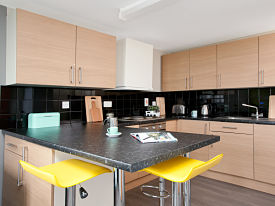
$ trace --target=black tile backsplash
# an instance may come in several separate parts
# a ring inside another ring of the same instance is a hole
[[[61,112],[61,123],[69,123],[82,121],[86,122],[85,101],[85,96],[97,95],[102,97],[102,101],[107,100],[112,101],[112,108],[103,108],[104,118],[107,112],[114,112],[117,117],[136,115],[144,115],[146,108],[144,105],[144,97],[149,98],[150,105],[157,96],[165,97],[166,111],[167,116],[171,115],[172,106],[175,104],[183,104],[186,106],[188,115],[193,110],[198,110],[199,115],[202,104],[207,104],[211,105],[212,115],[217,116],[231,115],[232,116],[249,116],[256,111],[242,106],[243,103],[259,106],[259,110],[267,117],[268,111],[269,95],[275,95],[275,88],[261,88],[241,89],[219,90],[192,91],[172,92],[151,92],[129,91],[111,91],[84,89],[62,88],[25,87],[24,87],[22,86],[2,86],[0,89],[0,128],[27,127],[27,115],[32,112]],[[69,101],[70,109],[62,109],[62,101]]]

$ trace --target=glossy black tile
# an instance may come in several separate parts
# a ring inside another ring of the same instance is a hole
[[[18,100],[32,100],[33,98],[33,88],[29,87],[19,87],[18,90]]]
[[[242,104],[248,104],[249,102],[249,90],[247,89],[239,89],[239,97],[238,101],[240,102],[238,102],[239,108],[239,116],[249,116],[249,111],[247,107],[242,106]]]
[[[72,100],[70,101],[71,105],[71,111],[81,111],[82,107],[81,109],[82,104],[81,100]]]
[[[1,96],[0,101],[1,99],[4,100],[16,100],[17,98],[17,88],[15,87],[1,87],[0,85],[1,89],[0,91]]]
[[[45,88],[33,88],[33,99],[35,100],[42,101],[46,101],[47,99],[47,89]]]
[[[259,113],[263,113],[264,117],[268,117],[269,100],[269,97],[271,93],[271,89],[269,88],[260,88],[259,91],[260,95],[259,97],[260,101],[259,108]]]
[[[16,115],[0,115],[0,129],[16,128]]]
[[[47,112],[57,112],[61,111],[61,108],[60,101],[56,100],[49,100],[51,101],[47,101]]]
[[[17,112],[17,100],[15,99],[11,100],[0,100],[0,114],[15,114],[16,116]]]
[[[59,98],[60,90],[58,89],[52,88],[48,88],[47,91],[47,100],[59,100]]]

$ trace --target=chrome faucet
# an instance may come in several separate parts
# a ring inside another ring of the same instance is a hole
[[[248,107],[256,109],[256,113],[255,116],[257,120],[259,117],[263,117],[263,116],[262,112],[261,114],[259,114],[258,109],[258,107],[246,104],[242,104],[242,106]],[[251,115],[254,116],[254,114]]]

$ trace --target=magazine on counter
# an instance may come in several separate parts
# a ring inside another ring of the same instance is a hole
[[[138,140],[142,143],[150,143],[167,142],[174,142],[179,141],[169,132],[143,132],[139,133],[130,133],[131,136]]]

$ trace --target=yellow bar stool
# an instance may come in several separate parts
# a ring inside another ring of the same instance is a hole
[[[65,188],[65,206],[75,206],[75,201],[76,185],[81,183],[92,178],[105,173],[109,173],[113,172],[109,169],[96,165],[90,163],[75,159],[70,159],[62,161],[49,165],[41,167],[37,167],[30,164],[24,161],[20,160],[20,164],[21,164],[24,170],[41,179],[49,183],[62,188]],[[80,193],[82,199],[88,196],[88,193],[82,188],[80,188]]]
[[[172,181],[172,206],[181,206],[183,203],[182,196],[183,192],[181,183],[184,183],[184,206],[191,206],[190,182],[189,180],[199,175],[218,164],[223,158],[223,153],[205,162],[189,158],[187,157],[179,156],[170,160],[163,162],[144,169],[143,170],[166,180]],[[160,206],[164,206],[164,201],[160,201]],[[148,187],[147,185],[143,185],[142,187]],[[162,186],[162,191],[165,191],[163,187]]]

